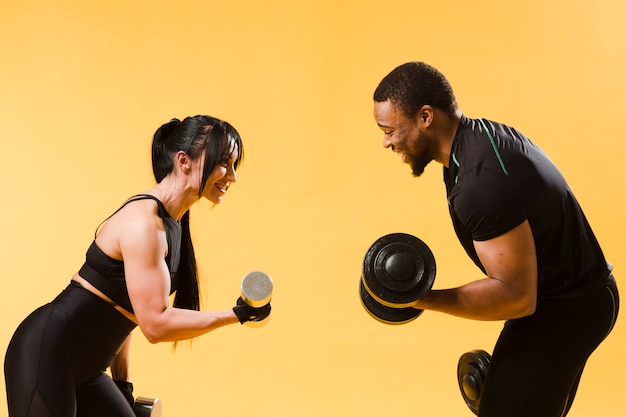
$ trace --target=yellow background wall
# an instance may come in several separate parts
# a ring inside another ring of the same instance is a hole
[[[238,295],[239,282],[245,273],[256,268],[270,273],[275,284],[272,320],[262,330],[233,325],[202,337],[172,353],[170,344],[150,345],[135,331],[131,372],[137,394],[162,398],[165,416],[470,416],[456,385],[456,363],[462,353],[477,348],[491,350],[502,323],[475,322],[427,312],[409,325],[385,326],[370,318],[359,304],[358,287],[362,258],[369,245],[383,234],[402,231],[420,236],[433,250],[439,267],[435,288],[451,287],[481,277],[456,242],[448,217],[440,165],[431,164],[422,178],[414,179],[396,156],[382,148],[382,137],[372,118],[372,92],[382,77],[399,64],[411,60],[424,60],[444,71],[455,89],[460,107],[469,117],[486,117],[516,126],[548,152],[563,171],[586,211],[620,282],[624,280],[624,193],[626,148],[623,100],[626,93],[626,2],[616,0],[496,1],[285,1],[136,1],[4,0],[0,1],[0,138],[1,150],[0,259],[3,287],[0,303],[0,351],[4,352],[15,327],[28,313],[57,294],[81,264],[96,226],[126,198],[152,185],[149,150],[153,130],[171,118],[205,113],[229,120],[243,135],[247,157],[223,205],[214,208],[206,201],[193,208],[192,223],[203,280],[204,308],[230,308]],[[590,359],[570,416],[626,416],[624,348],[626,321],[622,318],[609,338]],[[6,400],[0,396],[0,415],[6,412]]]

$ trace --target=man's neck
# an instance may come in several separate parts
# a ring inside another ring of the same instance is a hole
[[[457,109],[456,113],[452,116],[443,113],[437,128],[436,134],[438,139],[439,147],[439,151],[435,160],[448,168],[451,154],[452,145],[458,129],[462,115],[461,111]]]

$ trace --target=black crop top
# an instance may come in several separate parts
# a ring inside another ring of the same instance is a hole
[[[124,262],[110,257],[97,246],[95,238],[86,253],[86,260],[78,274],[118,305],[130,312],[133,312],[127,289],[125,278]],[[176,274],[180,260],[181,238],[181,225],[169,215],[160,200],[150,194],[142,194],[132,197],[113,213],[109,218],[131,202],[140,200],[151,199],[158,203],[158,215],[163,221],[166,234],[168,253],[165,258],[171,277],[171,295],[177,288]]]

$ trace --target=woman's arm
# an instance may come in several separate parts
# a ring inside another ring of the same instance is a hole
[[[536,308],[537,290],[537,264],[534,238],[529,224],[526,220],[521,225],[502,235],[493,239],[474,243],[478,256],[487,273],[487,278],[471,282],[458,288],[431,291],[421,300],[414,305],[415,308],[433,310],[465,318],[480,320],[505,320],[522,317],[533,314]]]
[[[112,379],[122,381],[130,381],[129,369],[130,359],[130,347],[132,332],[126,339],[120,351],[115,357],[112,362],[110,366],[111,374]]]
[[[139,211],[141,204],[123,214],[129,217],[124,222],[124,230],[119,235],[119,249],[124,261],[127,288],[137,322],[148,341],[152,343],[183,340],[196,337],[228,324],[240,323],[232,309],[200,312],[169,307],[170,277],[167,265],[164,259],[167,252],[167,242],[162,222],[156,214],[147,216]]]

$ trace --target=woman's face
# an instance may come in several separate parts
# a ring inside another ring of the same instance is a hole
[[[219,204],[226,193],[230,185],[236,181],[235,163],[238,157],[238,149],[235,149],[228,158],[223,160],[215,166],[209,175],[202,193],[202,196],[215,204]],[[204,156],[200,159],[204,161]]]

